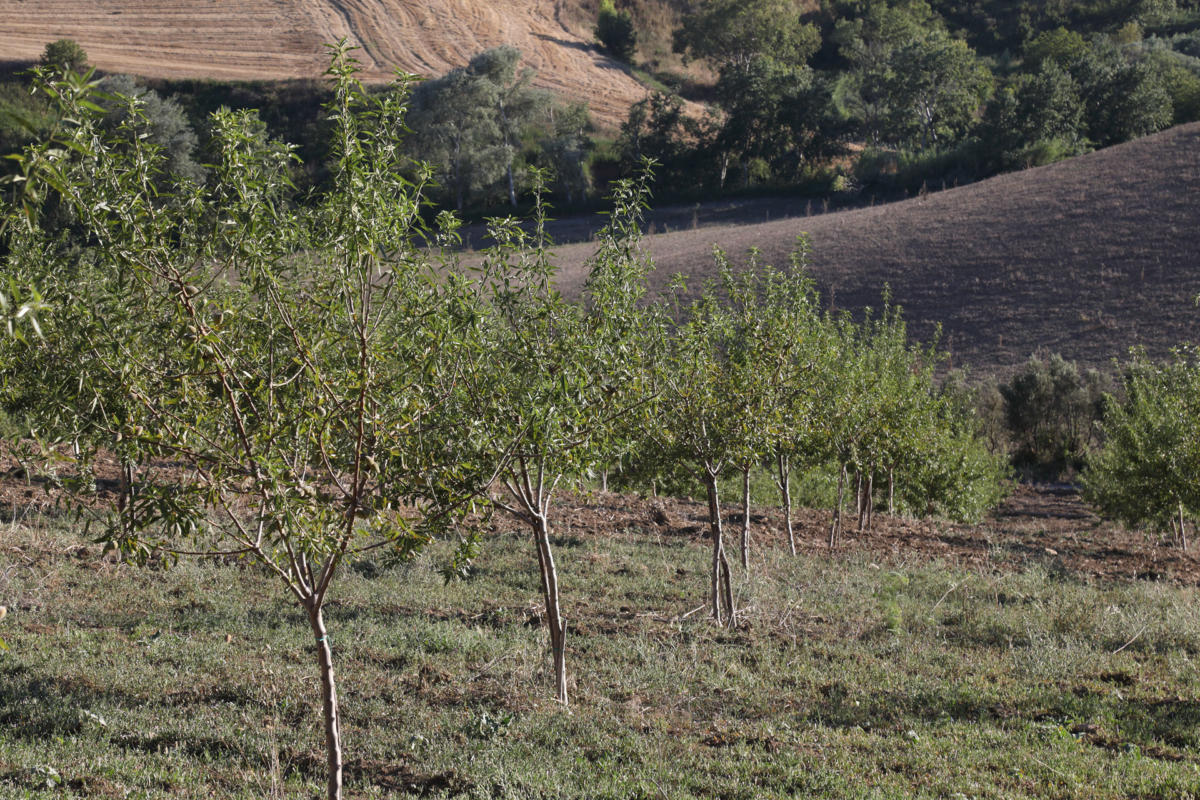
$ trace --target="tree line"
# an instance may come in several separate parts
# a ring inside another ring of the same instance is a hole
[[[1144,135],[1178,123],[1200,119],[1200,61],[1196,57],[1198,19],[1195,8],[1152,8],[1144,3],[1102,14],[1057,14],[1051,9],[1028,9],[1024,31],[997,32],[1017,16],[1012,10],[989,9],[994,17],[963,15],[962,3],[876,0],[831,2],[808,14],[790,0],[706,0],[692,5],[673,37],[675,51],[708,64],[718,75],[709,97],[717,110],[705,120],[686,116],[680,96],[662,92],[637,105],[623,127],[618,147],[624,157],[649,155],[664,161],[663,182],[705,194],[755,186],[834,185],[842,192],[947,178],[973,180],[999,171],[1039,164]],[[866,146],[849,169],[830,169],[832,156],[848,156],[850,144]]]
[[[244,558],[275,576],[310,626],[322,700],[330,798],[341,796],[343,758],[331,631],[324,610],[346,560],[373,551],[393,564],[412,558],[437,537],[458,543],[446,579],[470,575],[490,514],[508,514],[531,532],[548,625],[558,700],[567,703],[566,633],[552,533],[562,523],[553,503],[565,488],[618,466],[645,488],[689,475],[707,494],[712,542],[711,614],[721,625],[737,625],[718,481],[769,467],[788,515],[792,470],[829,467],[838,479],[830,547],[845,536],[847,496],[864,530],[876,509],[975,516],[998,498],[1002,463],[986,451],[971,409],[933,380],[936,350],[909,344],[900,311],[888,304],[862,321],[821,311],[806,268],[806,244],[783,270],[753,263],[741,272],[716,251],[719,278],[691,293],[681,278],[666,299],[645,297],[647,260],[638,243],[649,178],[620,182],[580,300],[559,295],[545,230],[544,175],[535,171],[532,226],[496,219],[482,261],[464,262],[451,212],[429,224],[421,211],[433,168],[411,161],[400,141],[422,112],[405,81],[382,93],[362,87],[351,47],[334,47],[330,69],[330,179],[320,197],[305,196],[292,181],[295,147],[270,138],[257,114],[226,109],[213,113],[204,170],[190,174],[172,167],[170,143],[155,135],[151,101],[144,92],[110,92],[88,73],[47,67],[36,70],[36,89],[55,109],[51,131],[18,153],[3,203],[2,249],[11,335],[0,340],[0,393],[16,452],[52,486],[83,502],[109,548],[136,563],[165,565],[189,554]],[[739,550],[746,571],[751,537],[746,494]],[[118,477],[110,484],[99,479],[110,462]]]
[[[560,206],[588,207],[619,177],[632,177],[641,157],[658,161],[654,187],[659,197],[704,198],[745,191],[781,190],[843,195],[910,192],[924,185],[971,181],[1002,171],[1046,163],[1200,118],[1200,10],[1192,0],[1147,0],[1137,3],[996,4],[987,0],[833,0],[809,11],[793,0],[698,0],[684,8],[670,44],[685,61],[702,63],[713,77],[710,84],[659,71],[638,56],[639,18],[617,2],[601,2],[594,35],[609,55],[650,68],[654,89],[632,109],[616,135],[596,130],[583,103],[566,103],[532,86],[533,74],[514,47],[492,48],[461,67],[419,82],[413,93],[408,153],[435,166],[428,196],[440,206],[475,212],[519,204],[529,165],[547,169],[546,192]],[[298,143],[304,164],[295,166],[294,180],[317,193],[329,178],[328,121],[320,112],[329,90],[318,83],[221,85],[202,81],[148,81],[141,90],[162,108],[150,110],[183,168],[208,137],[208,116],[220,107],[260,108],[268,130]],[[0,143],[10,150],[49,129],[51,107],[29,95],[24,81],[16,79],[0,85]],[[42,62],[82,67],[87,55],[72,41],[49,44]],[[709,110],[698,117],[684,101],[701,100]]]

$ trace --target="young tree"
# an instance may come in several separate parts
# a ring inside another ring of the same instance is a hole
[[[1200,514],[1200,493],[1196,479],[1200,464],[1200,372],[1194,351],[1179,350],[1170,364],[1155,365],[1136,352],[1124,375],[1124,401],[1108,398],[1102,426],[1105,445],[1091,457],[1084,478],[1084,495],[1105,514],[1132,525],[1149,524],[1161,530],[1172,528],[1182,549],[1187,549],[1186,521]]]
[[[71,72],[39,85],[59,102],[68,125],[57,142],[30,149],[21,161],[35,192],[55,196],[75,214],[85,257],[64,263],[59,249],[17,202],[5,214],[26,224],[12,227],[5,267],[17,282],[36,282],[57,310],[43,342],[12,350],[26,392],[37,389],[35,426],[51,455],[56,442],[76,441],[82,479],[99,451],[114,453],[124,466],[124,483],[107,525],[107,542],[135,561],[217,553],[249,557],[275,576],[304,612],[312,635],[321,688],[330,800],[342,796],[342,733],[330,635],[324,610],[340,566],[353,553],[382,548],[399,557],[411,554],[452,521],[490,479],[489,466],[461,460],[462,426],[446,414],[457,385],[456,366],[478,346],[464,294],[469,281],[429,263],[422,236],[420,188],[401,178],[396,133],[404,128],[404,82],[385,93],[369,93],[359,84],[352,51],[343,41],[332,53],[334,172],[331,188],[313,210],[293,204],[287,177],[292,149],[266,139],[251,113],[222,111],[212,117],[215,162],[207,185],[179,184],[170,195],[156,188],[166,162],[161,146],[123,130],[145,123],[139,98],[125,98],[125,123],[106,133],[88,81]],[[163,458],[178,466],[168,475],[153,468]]]
[[[669,457],[687,462],[706,491],[712,554],[710,577],[711,614],[717,623],[732,627],[736,625],[736,614],[724,534],[718,483],[724,472],[744,455],[747,421],[740,416],[744,412],[739,373],[732,354],[736,348],[736,327],[732,313],[721,298],[720,287],[733,281],[732,271],[719,250],[715,253],[721,273],[720,282],[707,282],[700,296],[681,309],[678,299],[674,316],[678,323],[667,345],[669,349],[658,375],[661,396],[657,407],[662,426],[658,432],[658,448]],[[677,299],[686,288],[681,277],[674,284]]]
[[[617,11],[612,0],[601,0],[594,34],[604,48],[617,60],[631,62],[636,49],[637,34],[631,14],[626,10]]]
[[[478,427],[476,458],[484,463],[503,463],[491,501],[531,529],[537,556],[554,669],[557,701],[568,703],[565,642],[567,626],[561,609],[559,575],[552,549],[551,532],[552,502],[563,478],[583,474],[621,456],[622,438],[618,433],[626,418],[648,402],[639,302],[644,292],[645,261],[638,251],[638,222],[646,193],[645,183],[622,182],[616,189],[616,207],[591,263],[582,303],[568,303],[553,286],[554,269],[547,259],[549,243],[544,234],[544,209],[538,191],[534,233],[530,239],[513,220],[494,221],[490,234],[499,244],[486,258],[478,303],[489,344],[464,372],[468,404],[462,413]]]

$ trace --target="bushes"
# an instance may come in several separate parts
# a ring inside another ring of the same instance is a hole
[[[1047,477],[1076,472],[1084,466],[1089,449],[1097,442],[1095,423],[1101,416],[1104,392],[1109,382],[1095,369],[1081,373],[1076,365],[1055,354],[1047,359],[1034,355],[1008,383],[999,387],[1005,402],[1006,423],[1012,439],[1014,465],[1032,475]]]
[[[602,0],[594,33],[604,48],[617,60],[628,62],[632,60],[637,44],[637,35],[631,14],[625,10],[617,11],[614,6],[612,0]]]
[[[1134,525],[1147,524],[1159,530],[1171,529],[1186,549],[1186,519],[1200,515],[1200,412],[1200,366],[1193,351],[1180,350],[1168,365],[1150,364],[1138,353],[1123,374],[1124,401],[1108,398],[1102,426],[1106,444],[1091,458],[1085,478],[1085,496],[1105,514]]]

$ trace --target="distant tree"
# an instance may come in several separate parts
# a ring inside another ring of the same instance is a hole
[[[1085,146],[1084,108],[1077,87],[1071,75],[1053,61],[1046,61],[1036,74],[1020,74],[1012,84],[999,91],[988,104],[978,130],[979,138],[995,168],[1008,169],[1024,166],[1035,159],[1034,152],[1039,145],[1055,142],[1060,146],[1054,151],[1059,155],[1069,155],[1082,151]]]
[[[98,96],[99,103],[107,111],[101,123],[109,131],[126,130],[130,136],[143,136],[150,143],[162,148],[166,157],[165,172],[175,178],[201,180],[204,170],[193,158],[199,141],[182,107],[172,99],[163,99],[154,90],[139,86],[130,75],[117,74],[105,77],[97,83],[97,89],[103,94]],[[127,98],[137,98],[137,119],[132,118],[126,103]]]
[[[522,52],[513,46],[500,46],[483,52],[472,59],[467,72],[484,84],[483,95],[490,99],[502,145],[508,198],[514,208],[517,204],[517,189],[514,174],[514,163],[523,130],[535,120],[547,117],[552,103],[552,97],[548,92],[532,88],[530,84],[535,72],[531,69],[517,70]]]
[[[1149,54],[1146,60],[1151,69],[1157,73],[1164,88],[1171,100],[1173,112],[1172,124],[1180,124],[1200,120],[1200,62],[1181,53],[1164,50],[1157,50]]]
[[[756,56],[768,56],[787,65],[803,65],[820,47],[820,35],[816,26],[803,22],[801,6],[792,0],[705,0],[696,11],[683,17],[682,26],[673,33],[673,49],[687,58],[703,59],[722,69],[732,66],[745,66]]]
[[[421,83],[413,92],[411,113],[413,135],[409,144],[416,156],[436,165],[454,205],[460,211],[468,200],[504,181],[504,192],[511,205],[516,205],[518,191],[515,164],[524,130],[536,120],[548,118],[551,99],[548,93],[531,87],[532,69],[519,70],[520,50],[510,46],[500,46],[476,55],[467,67],[455,69],[444,75]]]
[[[887,120],[892,140],[918,142],[923,150],[956,139],[968,130],[991,89],[991,73],[964,41],[954,39],[935,29],[924,37],[913,40],[895,50],[890,61],[890,72],[881,80],[884,90],[893,100]]]
[[[1160,130],[1171,124],[1173,113],[1171,98],[1160,73],[1147,61],[1137,59],[1101,36],[1093,41],[1088,49],[1066,65],[1077,85],[1083,102],[1087,138],[1096,144],[1104,146],[1119,143]]]
[[[850,65],[837,80],[834,98],[844,114],[854,121],[872,145],[879,146],[896,102],[886,82],[893,69],[892,62],[897,49],[926,35],[928,31],[942,28],[942,21],[921,3],[893,7],[883,3],[875,3],[859,18],[840,20],[835,24],[833,38],[839,53]]]
[[[539,141],[542,163],[550,169],[552,188],[570,204],[586,200],[591,186],[586,164],[587,158],[594,146],[590,133],[592,129],[591,117],[585,104],[573,104],[551,108],[551,131]]]
[[[803,167],[839,151],[836,139],[837,126],[831,115],[832,99],[824,84],[816,80],[813,70],[807,67],[790,66],[764,56],[756,56],[745,64],[723,70],[716,86],[717,99],[726,114],[714,143],[722,155],[722,167],[719,184],[724,187],[728,163],[731,159],[742,164],[744,182],[748,184],[750,177],[749,163],[756,160],[766,164],[775,178],[795,179]]]
[[[57,68],[79,72],[84,71],[88,66],[88,57],[86,51],[75,40],[63,38],[47,44],[40,59],[41,65],[52,68]]]
[[[504,135],[495,112],[496,102],[494,87],[461,67],[440,77],[422,82],[413,92],[409,114],[410,126],[415,133],[408,144],[418,157],[434,164],[453,205],[461,211],[468,199],[486,187],[492,186],[505,175],[512,157],[503,143]]]
[[[706,151],[713,141],[719,125],[710,119],[702,120],[690,116],[686,111],[683,99],[677,95],[656,92],[632,106],[626,120],[622,125],[617,143],[622,162],[627,165],[639,164],[644,158],[652,160],[656,163],[655,177],[657,185],[671,187],[676,190],[704,185],[708,173],[702,166]]]
[[[1061,27],[1041,33],[1027,43],[1024,52],[1024,60],[1027,68],[1034,71],[1049,62],[1056,63],[1059,67],[1066,68],[1079,59],[1085,56],[1088,50],[1088,43],[1081,33]]]
[[[632,60],[637,44],[637,35],[632,17],[628,10],[617,11],[612,0],[602,0],[600,6],[594,34],[604,48],[616,59],[627,62]]]

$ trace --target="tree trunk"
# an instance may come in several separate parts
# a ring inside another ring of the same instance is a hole
[[[866,526],[868,530],[873,530],[873,513],[874,509],[873,492],[874,466],[872,466],[867,476],[865,497],[866,501],[865,514],[866,512]]]
[[[844,465],[840,468],[838,481],[837,498],[833,514],[829,542],[829,547],[832,548],[836,545],[840,537],[841,531],[842,511],[846,474],[846,469]]]
[[[888,468],[888,513],[893,516],[895,515],[894,496],[894,466]]]
[[[1182,503],[1178,503],[1179,538],[1180,545],[1182,550],[1187,551],[1188,547],[1185,524],[1184,509]]]
[[[316,641],[318,661],[321,674],[322,692],[327,758],[327,800],[340,800],[342,793],[343,769],[343,758],[340,734],[340,721],[339,706],[332,662],[331,649],[320,606],[311,601],[307,609],[311,628]]]
[[[602,470],[600,475],[601,479],[601,491],[607,493],[608,491],[608,469],[606,465]]]
[[[780,449],[777,453],[778,479],[777,484],[780,488],[786,532],[792,556],[797,554],[791,514],[790,481],[790,461]]]
[[[535,517],[533,525],[538,554],[546,613],[552,650],[556,689],[556,699],[564,705],[568,704],[565,662],[565,638],[566,624],[562,617],[557,572],[550,545],[548,520],[545,514],[541,513]]]
[[[744,569],[748,572],[749,566],[750,511],[750,465],[744,465],[742,469],[743,477],[743,508],[741,532],[741,561]]]
[[[723,535],[718,492],[715,473],[707,472],[704,476],[709,505],[710,532],[713,542],[710,595],[712,616],[719,623],[733,628],[735,622],[735,611],[733,603],[729,565],[723,547]]]
[[[867,503],[865,495],[866,482],[862,470],[856,470],[856,495],[857,515],[858,519],[857,524],[858,532],[863,532],[866,524],[866,509]]]

